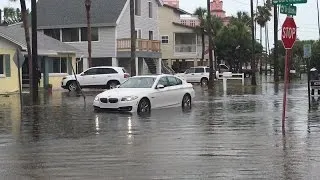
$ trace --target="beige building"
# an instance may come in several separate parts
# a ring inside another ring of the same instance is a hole
[[[162,6],[164,7],[159,8],[159,18],[160,38],[161,42],[162,58],[164,62],[165,62],[177,72],[183,71],[189,67],[196,66],[200,65],[200,61],[202,53],[202,49],[201,36],[197,35],[195,28],[190,26],[184,25],[180,22],[180,15],[190,14],[189,13],[181,9],[167,5]],[[206,54],[205,59],[208,59],[208,55]],[[208,65],[206,60],[205,61],[205,65]]]

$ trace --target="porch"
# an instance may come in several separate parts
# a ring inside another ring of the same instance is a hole
[[[156,40],[138,39],[137,38],[136,45],[136,51],[149,52],[160,52],[161,50],[160,41]],[[122,39],[118,39],[117,42],[117,50],[120,51],[131,51],[131,39],[129,38],[126,38]]]

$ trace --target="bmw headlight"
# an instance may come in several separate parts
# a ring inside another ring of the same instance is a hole
[[[97,101],[99,101],[99,97],[97,95],[94,100]]]
[[[132,101],[137,99],[139,97],[135,96],[126,96],[128,97],[124,97],[120,100],[123,101]]]

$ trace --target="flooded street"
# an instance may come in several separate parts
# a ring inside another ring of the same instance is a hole
[[[312,110],[308,113],[308,106],[307,87],[305,79],[294,81],[290,86],[288,97],[288,109],[286,125],[286,135],[282,134],[281,123],[283,84],[277,85],[271,82],[272,77],[259,77],[260,83],[258,87],[235,85],[230,86],[226,95],[222,91],[222,82],[218,83],[212,92],[195,84],[196,95],[191,112],[184,112],[179,108],[153,110],[151,116],[143,117],[136,115],[103,112],[95,113],[92,107],[93,100],[98,91],[84,91],[87,97],[85,104],[82,97],[78,97],[65,91],[56,91],[50,96],[41,95],[40,105],[30,106],[25,96],[24,103],[25,107],[21,111],[18,94],[7,97],[0,96],[0,179],[132,179],[136,180],[153,179],[318,179],[320,175],[320,125],[320,114],[316,101]]]

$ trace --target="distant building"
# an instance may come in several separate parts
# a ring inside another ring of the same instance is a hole
[[[217,0],[213,0],[211,3],[211,15],[216,16],[220,18],[221,18],[221,19],[225,26],[226,25],[229,23],[231,17],[227,17],[226,14],[226,13],[223,9],[223,1]]]
[[[211,3],[211,15],[219,17],[222,21],[224,25],[227,25],[229,22],[231,17],[226,16],[226,12],[223,9],[223,1],[219,0],[213,0]],[[190,15],[188,16],[181,16],[181,24],[193,27],[198,26],[200,23],[197,16]],[[164,0],[164,3],[174,7],[179,8],[179,0]]]

